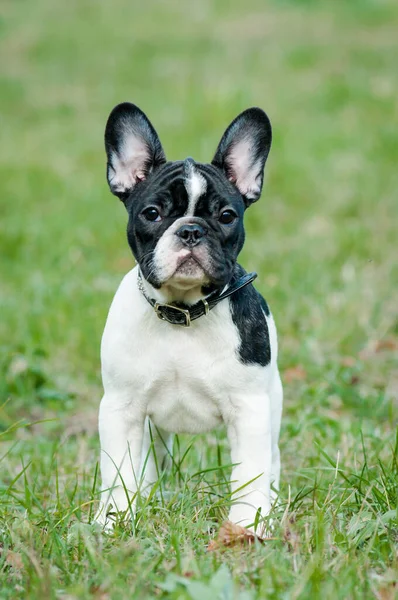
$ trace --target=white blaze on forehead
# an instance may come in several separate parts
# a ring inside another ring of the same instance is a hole
[[[184,183],[188,196],[188,207],[185,216],[193,216],[194,214],[196,204],[199,198],[206,193],[207,188],[207,184],[206,180],[195,167],[194,164],[190,163],[189,166],[187,175],[184,179]]]

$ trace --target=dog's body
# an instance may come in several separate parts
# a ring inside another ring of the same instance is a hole
[[[191,159],[176,163],[166,163],[157,135],[143,113],[133,105],[123,104],[113,110],[107,124],[108,181],[113,192],[123,200],[129,213],[128,239],[138,264],[123,280],[112,303],[102,341],[102,371],[105,394],[101,403],[99,423],[101,446],[102,500],[96,519],[103,524],[110,524],[109,509],[124,511],[130,506],[134,510],[137,489],[144,491],[156,481],[173,433],[203,433],[225,423],[231,447],[232,487],[236,492],[229,519],[245,526],[253,525],[258,511],[264,516],[268,515],[278,484],[280,467],[278,442],[282,405],[282,388],[277,366],[277,342],[275,325],[266,303],[250,283],[236,260],[244,239],[242,218],[245,208],[260,195],[263,170],[271,140],[269,121],[260,109],[250,109],[235,120],[223,137],[212,165],[197,164]],[[193,316],[204,304],[203,316]]]

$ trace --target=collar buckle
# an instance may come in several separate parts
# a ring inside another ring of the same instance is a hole
[[[201,301],[204,307],[204,314],[206,317],[209,313],[210,309],[210,307],[206,299],[201,299]]]
[[[189,310],[185,309],[169,304],[156,302],[154,306],[154,310],[159,319],[166,321],[171,324],[175,324],[187,327],[191,326],[191,316]],[[172,315],[174,310],[176,314]]]

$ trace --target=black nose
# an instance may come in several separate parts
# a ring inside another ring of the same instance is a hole
[[[184,224],[177,230],[176,234],[182,241],[186,245],[191,247],[197,245],[200,241],[206,234],[205,229],[201,225],[197,224]]]

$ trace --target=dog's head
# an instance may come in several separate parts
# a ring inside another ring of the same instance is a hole
[[[155,130],[143,112],[133,104],[123,103],[113,109],[106,124],[105,143],[107,158],[107,177],[111,191],[123,201],[128,212],[128,240],[145,280],[155,288],[169,291],[199,289],[204,294],[216,288],[223,288],[229,281],[244,240],[243,214],[246,208],[260,197],[263,181],[264,167],[271,145],[271,125],[265,113],[260,108],[251,108],[240,114],[225,131],[211,164],[198,164],[190,157],[183,161],[167,162],[162,146]]]

